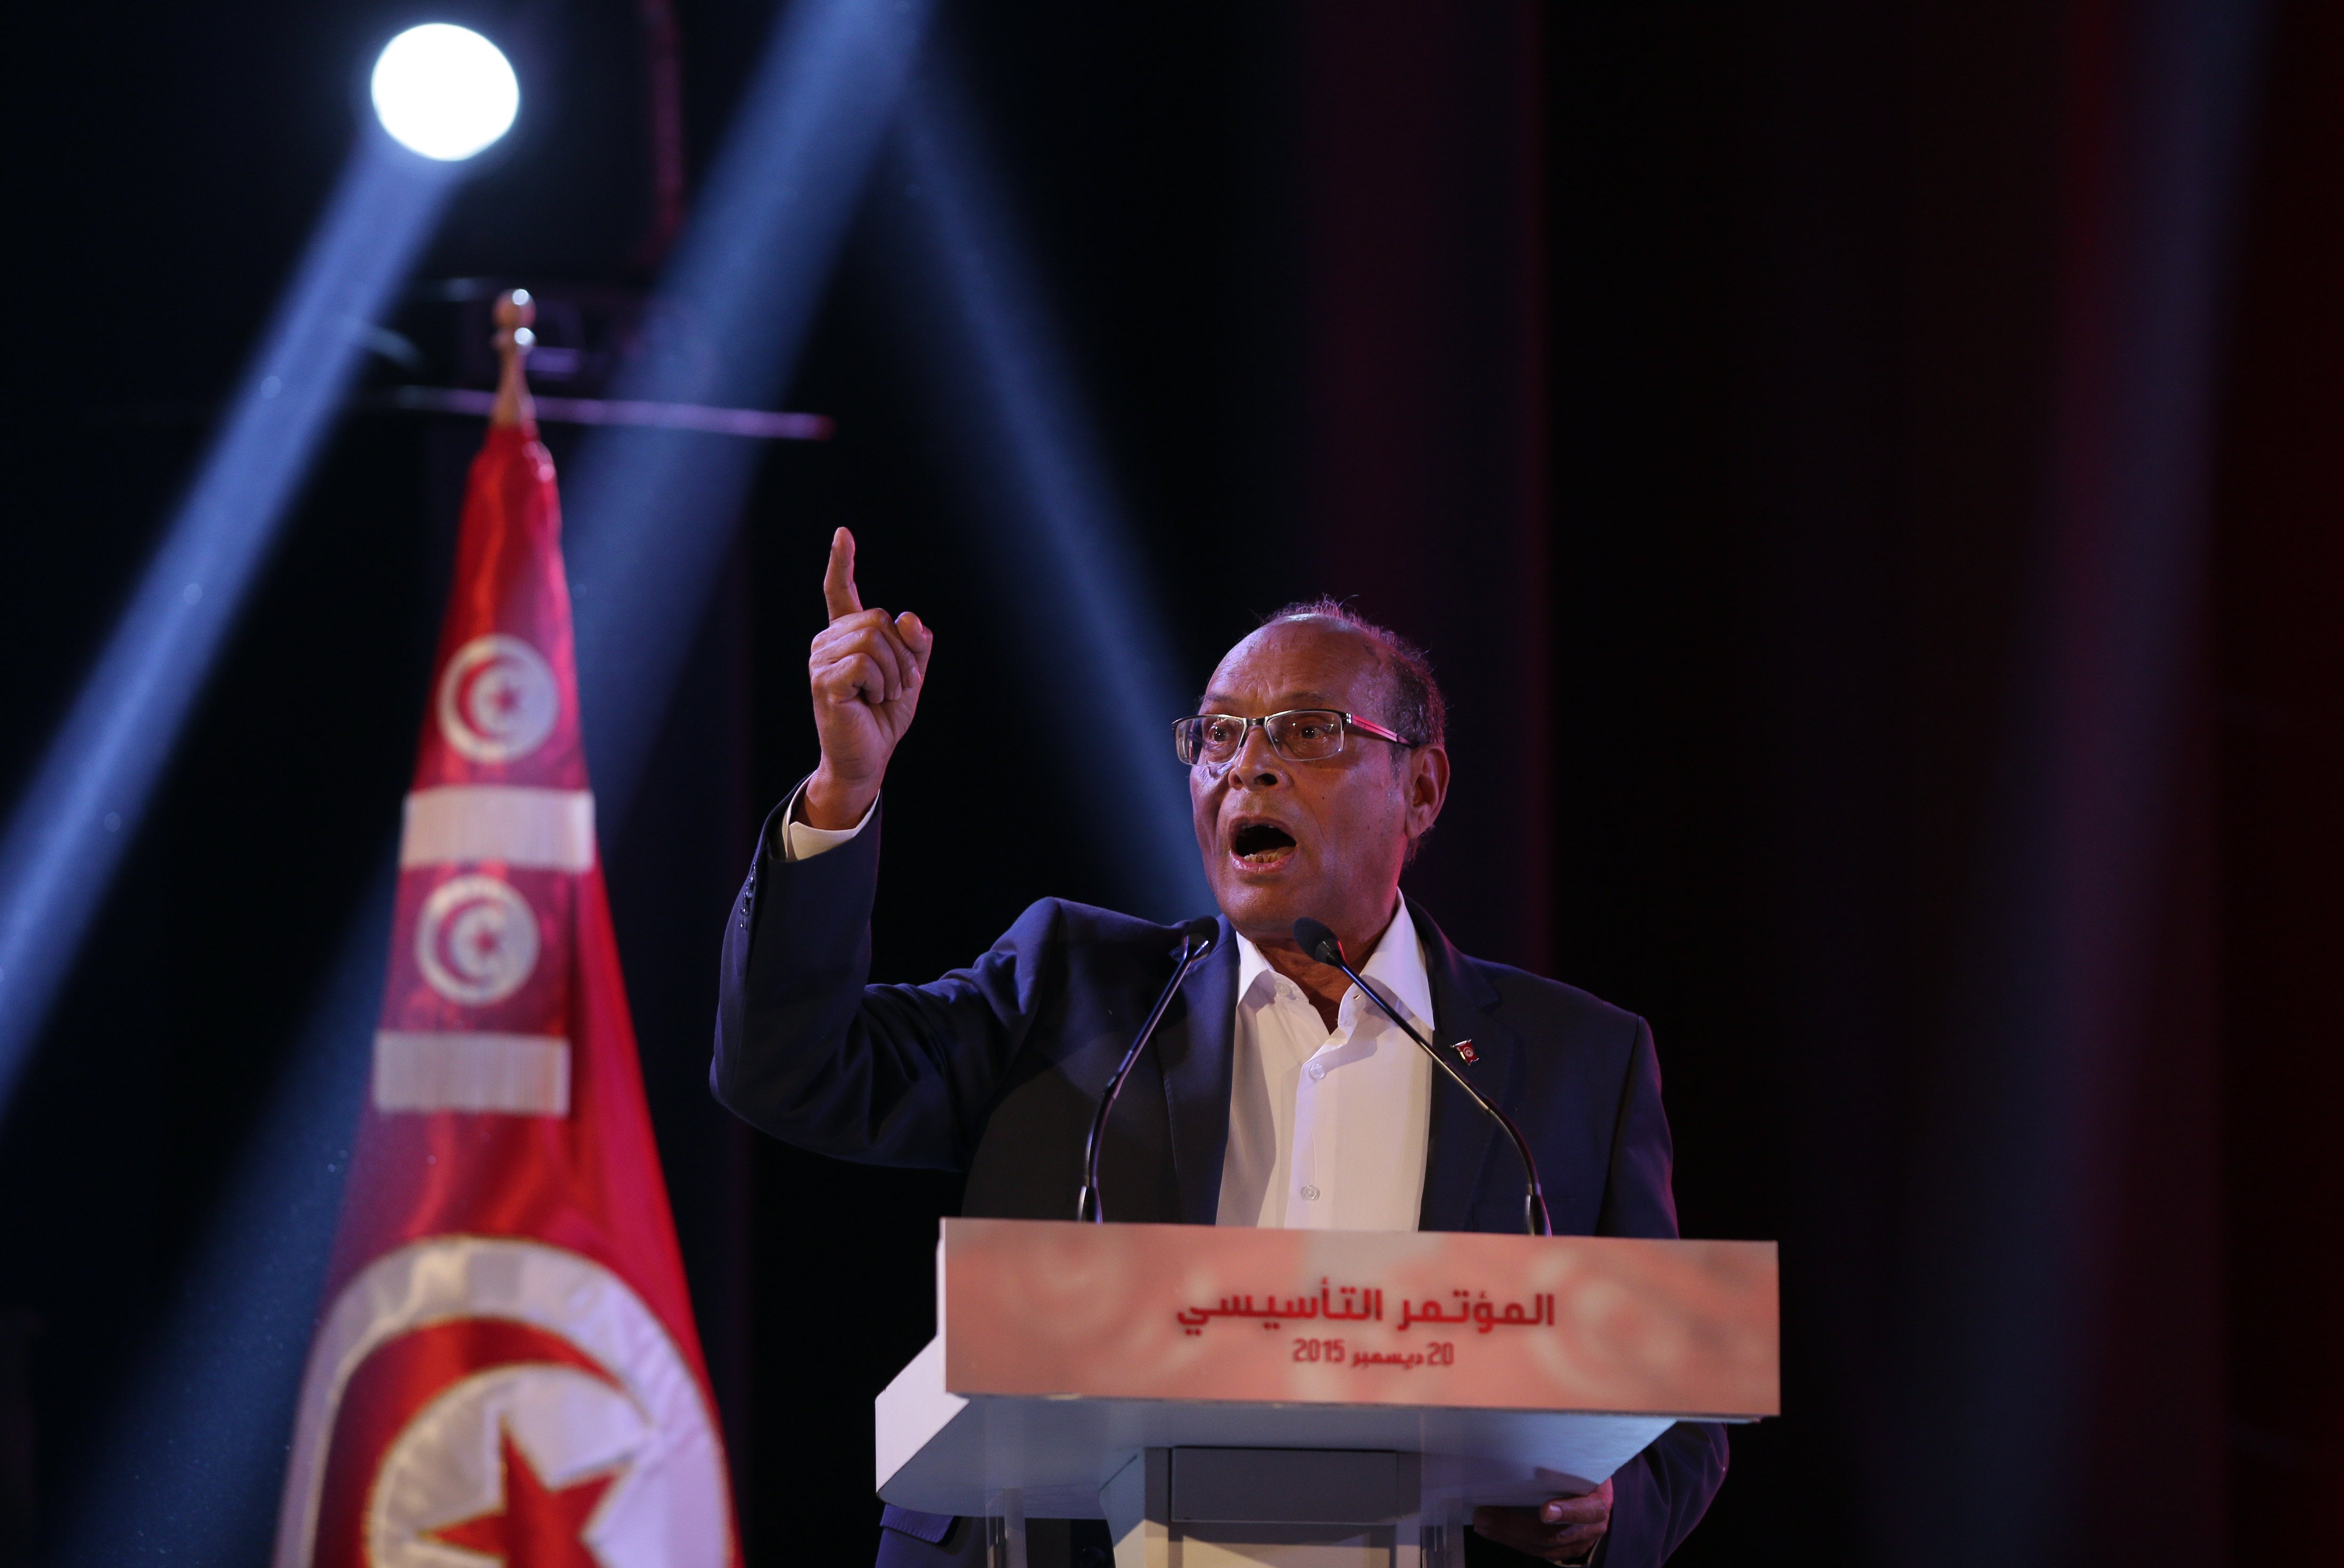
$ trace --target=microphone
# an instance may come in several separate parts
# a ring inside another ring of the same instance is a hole
[[[1291,931],[1303,951],[1317,961],[1340,970],[1391,1021],[1419,1045],[1486,1114],[1495,1121],[1510,1138],[1525,1171],[1525,1230],[1533,1236],[1551,1237],[1551,1225],[1531,1150],[1516,1123],[1477,1090],[1443,1054],[1404,1020],[1399,1012],[1352,968],[1333,931],[1321,921],[1306,917],[1296,920]]]
[[[1189,971],[1217,946],[1219,927],[1214,917],[1201,917],[1184,923],[1180,946],[1175,950],[1176,969],[1104,1089],[1086,1137],[1084,1156],[1083,1181],[1077,1195],[1077,1220],[1102,1223],[1105,1218],[1099,1186],[1099,1170],[1105,1130],[1112,1109],[1126,1081]]]

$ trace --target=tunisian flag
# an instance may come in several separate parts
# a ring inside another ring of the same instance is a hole
[[[308,1363],[277,1534],[276,1568],[731,1568],[739,1563],[724,1461],[647,1111],[600,865],[578,716],[572,633],[552,465],[521,405],[517,422],[493,425],[471,470],[454,577],[402,839],[395,922],[368,1103],[358,1133],[323,1315]]]

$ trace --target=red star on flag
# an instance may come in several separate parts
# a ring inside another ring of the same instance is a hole
[[[619,1472],[604,1472],[557,1489],[548,1487],[506,1427],[500,1425],[503,1504],[500,1513],[486,1513],[426,1532],[427,1539],[499,1559],[505,1568],[607,1568],[601,1558],[582,1539],[582,1533],[609,1488],[619,1479]]]

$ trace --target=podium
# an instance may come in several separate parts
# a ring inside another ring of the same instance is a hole
[[[1777,1265],[1773,1243],[947,1219],[939,1242],[937,1335],[876,1400],[877,1491],[886,1502],[924,1512],[985,1517],[1002,1568],[1025,1568],[1027,1520],[1106,1518],[1120,1568],[1455,1568],[1462,1525],[1475,1504],[1531,1504],[1597,1485],[1678,1420],[1746,1422],[1779,1413]]]

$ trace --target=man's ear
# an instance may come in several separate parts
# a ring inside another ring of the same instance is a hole
[[[1415,749],[1409,753],[1408,800],[1411,837],[1420,837],[1430,831],[1444,805],[1450,780],[1450,764],[1444,747],[1430,745]]]

